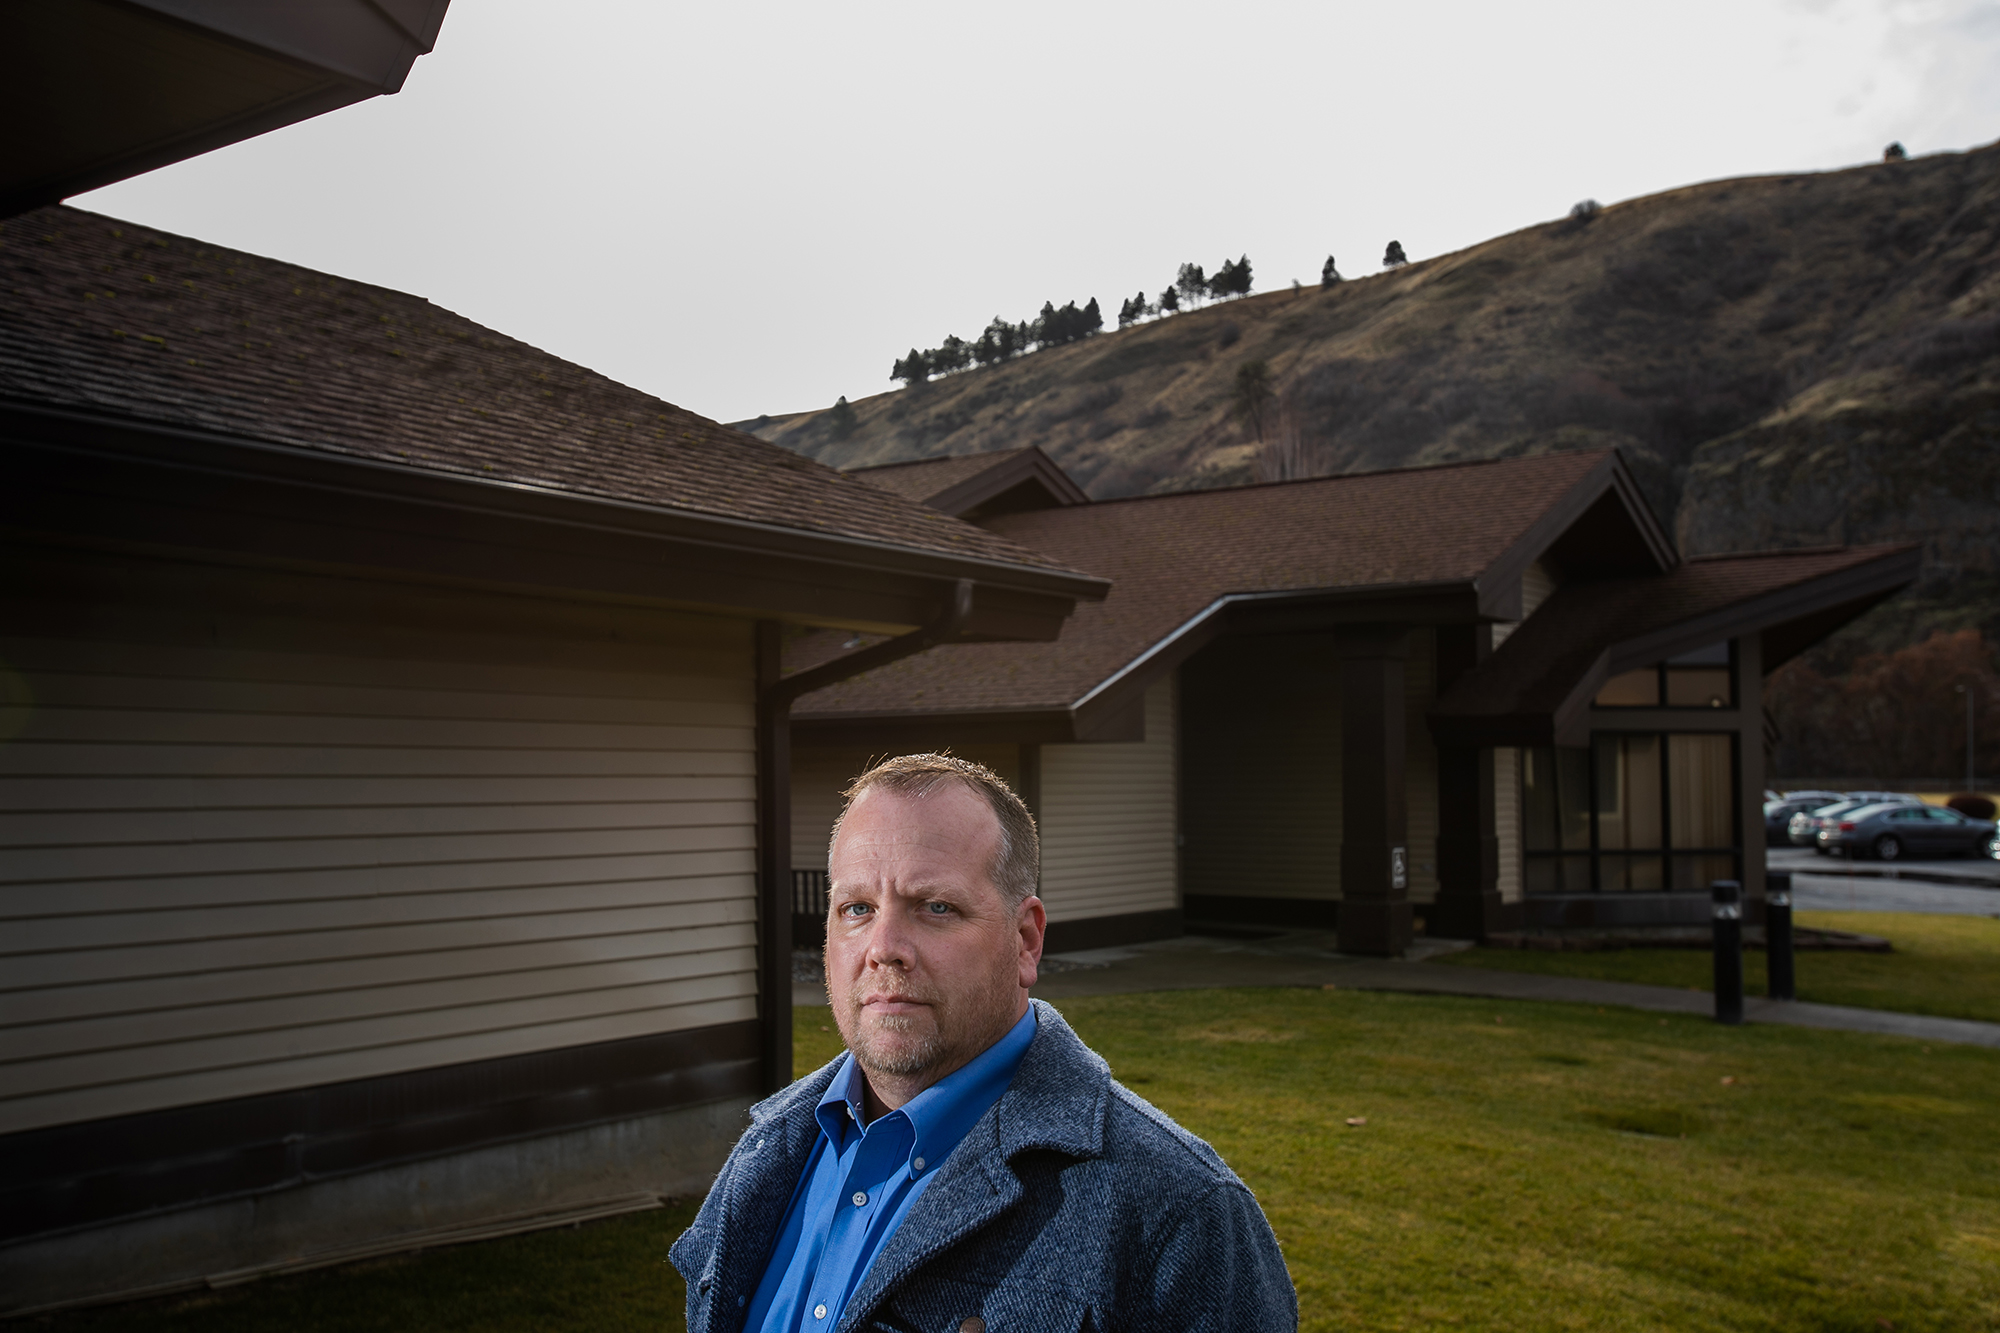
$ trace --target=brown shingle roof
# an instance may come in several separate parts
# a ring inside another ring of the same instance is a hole
[[[1025,513],[992,520],[990,527],[1015,541],[1114,580],[1107,600],[1079,607],[1052,643],[954,645],[935,649],[802,698],[795,711],[801,718],[1066,709],[1223,595],[1246,592],[1368,589],[1474,582],[1542,516],[1605,461],[1608,451],[1590,451],[1130,499]],[[796,659],[801,665],[825,655],[824,645],[804,644]]]
[[[562,491],[977,559],[1059,570],[1058,561],[643,393],[411,296],[65,207],[49,207],[0,223],[0,398]]]
[[[978,454],[938,458],[852,469],[848,474],[862,479],[871,484],[918,501],[927,500],[962,482],[1026,453],[1031,446]]]

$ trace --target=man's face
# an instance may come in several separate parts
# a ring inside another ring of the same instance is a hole
[[[989,876],[1001,836],[997,819],[981,794],[952,781],[917,799],[869,788],[849,808],[829,859],[830,889],[826,974],[830,1005],[843,1038],[878,1093],[894,1105],[962,1066],[1006,1032],[1024,1013],[1040,955],[1044,918],[1039,899],[1030,897],[1018,909],[1008,904]]]

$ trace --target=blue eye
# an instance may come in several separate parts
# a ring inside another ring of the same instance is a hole
[[[940,915],[947,914],[951,909],[949,904],[934,901],[926,905],[933,915]]]

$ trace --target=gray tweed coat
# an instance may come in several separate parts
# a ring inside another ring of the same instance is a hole
[[[1296,1297],[1274,1235],[1253,1196],[1210,1147],[1119,1084],[1052,1007],[1037,1000],[1038,1029],[1010,1087],[953,1152],[857,1288],[837,1333],[1051,1333],[1198,1330],[1234,1333],[1286,1333],[1297,1328]],[[672,1245],[671,1260],[687,1280],[689,1333],[737,1333],[763,1272],[793,1192],[819,1131],[813,1111],[833,1077],[836,1061],[752,1108],[752,1123],[729,1156],[692,1226]]]

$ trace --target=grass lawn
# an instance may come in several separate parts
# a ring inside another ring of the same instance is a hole
[[[1989,1123],[2000,1102],[2000,1052],[1856,1034],[1763,1026],[1724,1029],[1702,1019],[1573,1006],[1337,991],[1271,989],[1143,994],[1067,1001],[1063,1012],[1126,1082],[1214,1144],[1258,1193],[1284,1246],[1309,1329],[1684,1330],[2000,1330],[2000,1143]],[[345,1329],[481,1330],[679,1328],[680,1289],[660,1260],[686,1208],[212,1294],[40,1321],[43,1328],[267,1333]],[[811,1068],[838,1049],[821,1008],[796,1011],[799,1069]]]
[[[1869,912],[1799,912],[1798,925],[1868,934],[1890,939],[1895,951],[1889,954],[1806,951],[1795,954],[1798,998],[1802,1000],[2000,1023],[2000,918]],[[1590,952],[1475,948],[1434,959],[1443,964],[1710,990],[1713,960],[1706,949],[1637,949]],[[1762,995],[1766,987],[1765,954],[1755,950],[1745,952],[1746,992]]]

